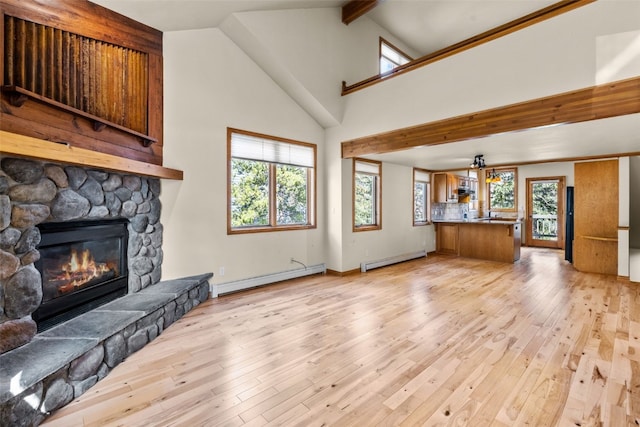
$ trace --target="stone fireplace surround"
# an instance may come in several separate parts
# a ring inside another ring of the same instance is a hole
[[[162,226],[160,222],[160,179],[9,157],[0,157],[0,419],[3,425],[37,425],[52,411],[65,405],[83,393],[129,355],[140,349],[172,323],[208,297],[208,274],[170,281],[160,282],[162,258]],[[39,258],[38,245],[41,237],[37,225],[44,222],[102,219],[125,218],[129,220],[128,266],[129,274],[127,295],[39,334],[31,315],[39,306],[42,295],[42,279],[34,264]]]

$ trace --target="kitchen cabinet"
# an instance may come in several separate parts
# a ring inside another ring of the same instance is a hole
[[[470,179],[469,177],[459,176],[457,177],[458,181],[458,188],[461,189],[468,190],[470,187]]]
[[[446,173],[433,173],[433,197],[435,203],[445,203],[458,202],[458,177],[452,174]]]
[[[485,222],[462,224],[459,229],[459,255],[465,257],[511,263],[520,259],[521,237],[522,224],[518,222],[494,221],[489,221]]]
[[[442,222],[436,222],[436,252],[446,254],[458,255],[463,257],[511,263],[520,259],[521,236],[522,224],[517,221],[503,221],[497,220],[481,221]]]
[[[436,231],[436,251],[439,253],[451,254],[458,255],[458,224],[438,223]]]
[[[471,198],[471,202],[477,202],[478,200],[478,179],[476,178],[469,178],[469,186],[471,195],[470,200]]]
[[[433,201],[436,203],[470,203],[470,210],[477,210],[478,190],[478,180],[474,177],[460,176],[448,173],[433,173]]]

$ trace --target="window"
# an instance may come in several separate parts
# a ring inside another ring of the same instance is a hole
[[[412,59],[390,43],[381,37],[380,38],[380,74],[384,74],[394,69],[411,61]]]
[[[235,233],[311,228],[315,227],[315,183],[316,149],[315,145],[232,129],[228,129],[228,154],[229,158],[228,177],[228,234]]]
[[[353,159],[353,231],[364,231],[381,229],[381,162],[369,160]]]
[[[428,224],[430,219],[430,197],[429,190],[430,174],[426,171],[415,168],[413,170],[413,210],[414,214],[413,221],[413,225],[415,226]]]
[[[487,184],[489,207],[489,211],[516,211],[517,181],[517,169],[512,168],[508,169],[496,169],[492,171],[486,170],[487,177],[495,171],[495,176],[500,179],[491,180],[487,178]]]

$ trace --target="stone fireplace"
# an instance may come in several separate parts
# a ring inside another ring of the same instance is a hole
[[[161,276],[162,250],[162,226],[160,222],[160,179],[91,170],[73,166],[64,166],[8,157],[4,157],[0,162],[0,279],[2,286],[0,305],[0,354],[29,342],[37,331],[37,325],[31,315],[39,309],[43,298],[42,277],[36,266],[42,255],[39,249],[42,238],[40,227],[50,223],[77,221],[96,221],[108,219],[122,219],[128,221],[128,268],[127,293],[133,293],[159,281]]]
[[[130,354],[140,349],[176,320],[208,297],[210,274],[161,282],[163,226],[160,222],[160,179],[12,157],[0,157],[0,421],[9,425],[37,425],[52,411],[65,405],[88,389]]]

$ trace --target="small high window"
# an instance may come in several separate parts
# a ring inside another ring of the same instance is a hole
[[[228,129],[228,154],[229,158],[228,181],[228,233],[239,233],[311,228],[315,227],[315,189],[316,145],[232,129]]]
[[[381,229],[381,181],[382,177],[381,162],[371,160],[353,159],[353,231],[364,231]]]
[[[413,59],[405,54],[399,49],[381,37],[380,38],[380,53],[379,57],[380,69],[380,74],[384,74],[394,69],[411,61]]]
[[[430,217],[430,194],[429,190],[430,174],[425,170],[414,168],[413,172],[413,210],[414,214],[413,221],[413,226],[425,225],[429,223]]]

